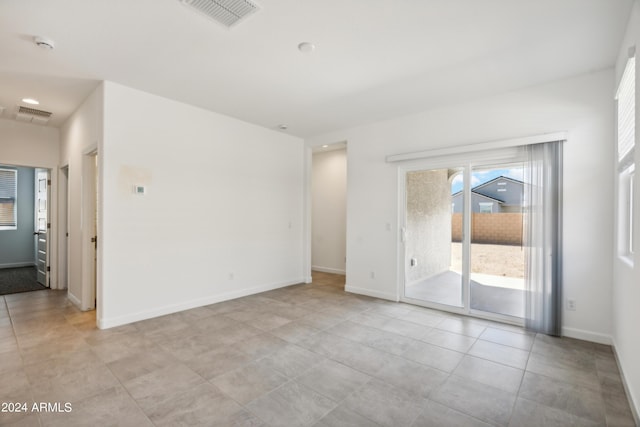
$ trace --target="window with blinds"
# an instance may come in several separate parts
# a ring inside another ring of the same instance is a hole
[[[617,115],[618,181],[618,253],[621,258],[632,265],[634,261],[634,253],[636,249],[634,243],[634,200],[633,196],[635,176],[634,150],[635,144],[635,106],[636,88],[635,50],[633,48],[622,76],[616,96],[617,104]]]
[[[17,211],[16,207],[17,189],[17,170],[7,169],[0,169],[0,229],[15,229],[17,226]]]
[[[616,97],[618,106],[618,161],[621,163],[627,163],[632,160],[632,154],[635,143],[635,82],[636,78],[635,65],[635,57],[631,57],[628,61],[621,80]]]

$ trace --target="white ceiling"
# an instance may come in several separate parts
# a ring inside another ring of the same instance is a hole
[[[230,30],[192,11],[177,0],[0,0],[0,106],[7,107],[2,117],[9,118],[22,97],[35,97],[41,101],[39,108],[54,112],[49,125],[59,126],[101,80],[109,80],[272,128],[286,123],[290,134],[305,136],[423,110],[431,107],[527,86],[613,66],[633,0],[255,0],[262,9]],[[51,52],[35,46],[32,39],[36,34],[54,39],[57,47]],[[296,46],[305,40],[317,45],[313,54],[300,53]]]

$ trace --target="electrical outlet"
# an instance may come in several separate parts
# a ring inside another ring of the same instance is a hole
[[[417,265],[417,258],[411,258],[410,262],[410,266],[414,267],[415,266]]]
[[[574,299],[567,299],[566,304],[566,309],[569,311],[576,311],[576,300]]]

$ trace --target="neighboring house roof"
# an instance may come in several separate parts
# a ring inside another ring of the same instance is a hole
[[[472,188],[471,191],[472,193],[477,194],[496,201],[500,203],[505,203],[505,201],[496,198],[485,194],[480,191],[477,191],[499,180],[505,180],[510,181],[514,183],[523,185],[524,182],[516,179],[501,175],[497,177],[486,182],[480,184]],[[458,195],[462,193],[462,190],[452,194],[452,197],[456,197]]]
[[[479,196],[495,201],[502,204],[504,201],[478,192],[473,189],[472,188],[472,193]],[[452,197],[455,197],[461,194],[463,192],[461,191],[460,191],[453,194],[452,193]]]
[[[525,184],[521,181],[516,179],[501,175],[491,180],[478,185],[472,188],[472,191],[475,190],[479,189],[493,183],[494,182],[500,180],[507,180],[513,182],[517,184]]]
[[[516,179],[501,175],[495,178],[480,184],[472,188],[472,192],[476,190],[494,182],[502,179],[511,181],[518,184],[524,184],[524,182]],[[462,192],[463,191],[459,191],[453,194],[451,195],[454,196]]]

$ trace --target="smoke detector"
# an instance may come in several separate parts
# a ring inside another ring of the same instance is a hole
[[[34,36],[34,43],[39,47],[44,48],[42,49],[53,50],[55,47],[55,42],[52,40],[45,37],[40,36],[36,36],[35,38]]]
[[[242,21],[255,12],[259,10],[258,5],[249,0],[180,0],[183,4],[208,17],[228,28],[230,28]]]

